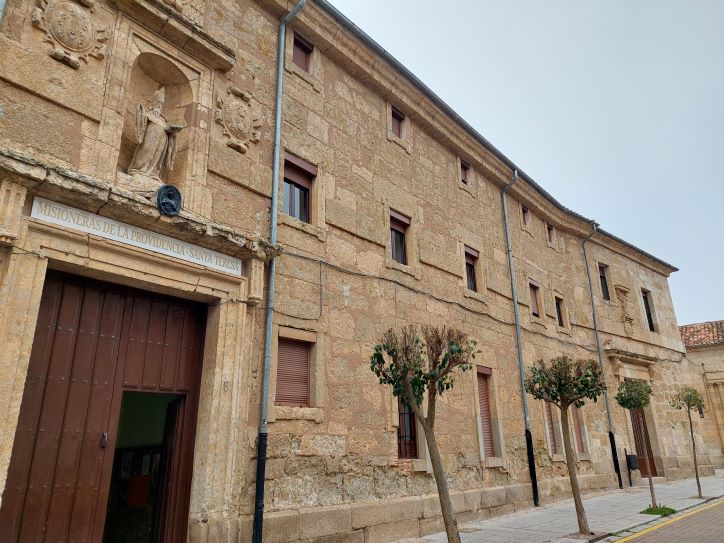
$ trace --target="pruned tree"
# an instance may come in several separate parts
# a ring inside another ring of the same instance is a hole
[[[420,328],[410,325],[398,331],[391,329],[384,333],[379,344],[375,346],[370,361],[372,370],[382,384],[391,385],[393,394],[410,407],[423,430],[438,491],[443,518],[449,543],[461,543],[454,515],[445,473],[435,435],[437,398],[453,387],[458,369],[462,372],[470,369],[477,350],[475,341],[469,339],[464,332],[446,327],[434,327],[424,326]]]
[[[525,382],[525,390],[536,398],[552,403],[560,409],[562,434],[567,465],[578,523],[581,534],[591,534],[583,506],[577,477],[575,456],[571,438],[568,413],[571,405],[581,408],[586,400],[596,401],[606,388],[598,364],[592,360],[574,360],[566,355],[552,359],[548,364],[540,360],[528,370]]]
[[[698,494],[698,498],[703,498],[699,476],[697,459],[696,454],[696,445],[693,432],[693,428],[691,415],[691,411],[694,410],[703,413],[704,405],[704,400],[700,392],[692,387],[686,386],[681,389],[673,398],[670,403],[673,408],[679,410],[685,409],[687,414],[689,425],[692,446],[692,450],[695,472]]]
[[[641,429],[645,428],[643,409],[649,405],[652,391],[648,383],[642,380],[636,379],[626,379],[620,383],[618,392],[615,396],[617,403],[622,407],[630,411],[632,416],[633,423],[639,422]],[[651,497],[651,506],[656,508],[657,504],[654,489],[652,475],[652,469],[649,452],[646,442],[646,436],[641,440],[643,449],[642,453],[647,463],[647,473]]]

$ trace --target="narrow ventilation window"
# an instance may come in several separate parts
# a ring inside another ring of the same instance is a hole
[[[609,267],[603,264],[599,264],[598,268],[600,283],[602,300],[609,301],[611,300],[608,277],[609,271]]]
[[[299,35],[295,33],[293,43],[293,52],[292,59],[293,63],[306,72],[310,72],[312,52],[314,48],[312,44]]]
[[[391,130],[393,134],[397,137],[401,139],[403,138],[403,124],[406,118],[405,114],[393,106],[391,109]]]
[[[469,180],[470,167],[468,163],[461,159],[460,162],[460,178],[462,183],[466,185],[468,184]]]
[[[532,317],[540,318],[539,299],[539,287],[531,283],[529,284],[530,296],[530,305]]]

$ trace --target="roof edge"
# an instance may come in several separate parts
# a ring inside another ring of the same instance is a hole
[[[372,38],[330,3],[325,0],[313,0],[317,5],[329,15],[342,25],[415,85],[421,91],[438,107],[464,129],[507,167],[512,171],[517,170],[519,177],[525,181],[547,200],[564,213],[588,223],[593,223],[594,221],[566,207],[536,182],[502,152],[466,121],[450,106],[412,72]],[[672,272],[680,271],[678,268],[626,241],[604,230],[599,228],[598,232],[652,260]]]

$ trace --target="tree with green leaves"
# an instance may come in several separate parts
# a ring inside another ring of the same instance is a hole
[[[630,411],[634,424],[639,423],[641,428],[645,428],[643,409],[649,405],[652,390],[648,383],[642,380],[636,379],[625,379],[620,384],[615,399],[620,406]],[[656,508],[657,504],[654,489],[652,475],[652,469],[649,452],[646,442],[646,436],[641,440],[643,449],[642,453],[647,462],[647,472],[651,498],[651,506]]]
[[[699,498],[703,498],[699,476],[697,459],[696,454],[696,446],[693,432],[693,428],[691,414],[692,409],[703,413],[704,405],[704,400],[700,392],[692,387],[686,386],[681,389],[673,398],[670,403],[673,408],[677,410],[685,409],[687,414],[689,425],[696,480]]]
[[[382,384],[391,385],[393,394],[411,409],[423,429],[437,487],[447,536],[449,543],[461,543],[449,493],[446,476],[435,436],[437,398],[453,387],[456,374],[470,369],[477,350],[475,341],[469,339],[464,332],[446,327],[434,327],[424,326],[420,328],[410,325],[398,331],[391,329],[384,333],[379,344],[375,346],[370,361],[372,370]]]
[[[595,401],[606,390],[598,363],[592,360],[574,360],[566,355],[552,359],[548,364],[540,360],[528,370],[525,381],[525,390],[535,398],[549,402],[559,408],[563,441],[567,465],[578,523],[581,534],[591,534],[583,505],[577,477],[576,464],[569,423],[569,407],[573,405],[579,408],[585,404],[585,400]]]

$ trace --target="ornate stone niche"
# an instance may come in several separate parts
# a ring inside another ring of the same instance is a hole
[[[125,183],[140,190],[154,191],[163,183],[181,185],[185,179],[189,160],[189,137],[187,111],[193,104],[193,94],[188,77],[171,61],[155,53],[144,52],[137,57],[131,71],[129,84],[126,92],[124,124],[118,161],[118,171],[127,173],[130,179],[122,178]]]
[[[53,58],[75,69],[80,67],[81,61],[87,63],[89,57],[97,59],[104,59],[106,52],[106,43],[108,39],[108,29],[97,24],[94,15],[94,0],[37,0],[37,6],[32,10],[31,17],[32,25],[45,33],[45,41],[52,45],[48,54]]]
[[[183,195],[185,209],[205,216],[209,215],[211,202],[206,187],[207,156],[212,99],[212,69],[121,14],[116,29],[116,36],[109,54],[110,69],[106,84],[104,109],[100,130],[101,135],[99,164],[107,164],[106,169],[99,171],[99,176],[110,180],[115,179],[119,185],[149,198],[162,182],[177,186]],[[135,160],[140,148],[145,160]]]

